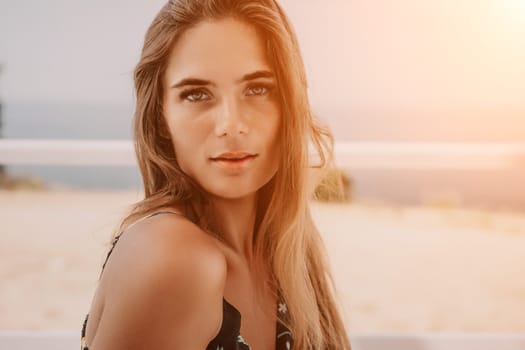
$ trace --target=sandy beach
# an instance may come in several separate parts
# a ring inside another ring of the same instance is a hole
[[[313,203],[314,217],[326,243],[349,332],[408,332],[433,331],[525,332],[525,213],[493,212],[457,208],[413,207],[358,201],[351,204],[331,204]],[[0,191],[0,330],[80,330],[84,315],[88,311],[111,234],[131,203],[139,199],[139,192],[98,192],[56,190],[50,191]]]

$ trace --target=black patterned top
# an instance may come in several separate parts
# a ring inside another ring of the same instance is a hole
[[[241,317],[241,312],[236,308],[223,297],[223,318],[220,330],[214,339],[207,345],[206,350],[250,350],[251,348],[247,342],[243,338],[240,333]],[[276,328],[276,350],[288,350],[293,349],[293,337],[289,329],[281,322],[277,321]],[[89,350],[85,337],[87,323],[89,316],[89,312],[85,317],[82,327],[81,336],[81,350]],[[287,319],[288,311],[284,300],[279,296],[277,311],[282,319]],[[159,211],[148,215],[134,223],[159,214],[172,214],[183,215],[174,211]],[[114,247],[122,233],[113,239],[112,246],[101,269],[103,270]]]

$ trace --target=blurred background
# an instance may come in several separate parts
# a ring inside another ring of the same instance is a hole
[[[314,112],[329,126],[335,136],[337,165],[345,180],[347,194],[339,199],[319,190],[318,199],[312,203],[315,219],[325,239],[349,331],[370,332],[458,331],[495,332],[525,332],[525,58],[525,0],[307,0],[280,0],[298,35],[309,80],[309,95]],[[40,141],[114,140],[130,145],[133,107],[132,71],[139,57],[144,33],[164,1],[111,0],[75,1],[68,0],[29,1],[0,0],[0,188],[0,330],[79,329],[89,307],[111,234],[130,205],[141,198],[141,177],[133,162],[109,166],[90,161],[38,162]],[[24,158],[26,145],[36,156]]]

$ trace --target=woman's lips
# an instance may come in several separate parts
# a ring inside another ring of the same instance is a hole
[[[248,156],[241,158],[213,158],[211,159],[213,163],[223,168],[233,170],[241,170],[248,167],[251,163],[252,164],[257,155],[252,155],[254,156]]]
[[[234,152],[224,152],[214,157],[211,157],[212,160],[239,160],[245,158],[249,156],[256,156],[257,154],[244,151],[236,151]]]
[[[240,157],[224,158],[222,157],[212,158],[212,160],[216,160],[231,161],[241,161],[245,159],[254,156],[248,155],[246,156]]]

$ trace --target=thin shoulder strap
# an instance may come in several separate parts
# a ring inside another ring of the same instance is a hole
[[[113,250],[121,235],[127,230],[138,223],[144,220],[160,214],[172,214],[184,216],[184,214],[180,212],[171,210],[163,210],[155,212],[154,212],[147,215],[139,219],[138,219],[129,225],[113,239],[111,248],[109,251],[103,264],[99,278],[101,277],[106,264]]]
[[[137,220],[126,227],[126,229],[119,233],[115,238],[118,242],[118,237],[124,233],[124,231],[130,228],[140,222],[151,217],[161,214],[174,214],[183,216],[185,215],[177,211],[167,210],[161,210],[163,211],[159,211],[151,213]],[[115,241],[113,244],[116,243]]]

